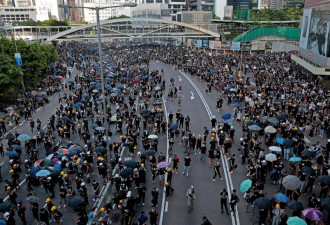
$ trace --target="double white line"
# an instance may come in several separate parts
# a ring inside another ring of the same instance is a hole
[[[234,188],[233,189],[233,184],[231,176],[228,174],[229,168],[227,160],[226,160],[221,151],[221,156],[222,166],[226,182],[226,184],[228,192],[229,200],[231,197],[231,192]],[[187,75],[180,71],[179,71],[190,83],[194,88],[200,97],[203,103],[208,115],[211,121],[213,115],[205,99],[199,89],[194,83]],[[240,225],[239,217],[238,215],[237,208],[237,204],[235,209],[236,213],[231,212],[231,216],[232,222],[233,225]],[[216,137],[217,141],[219,142],[217,135]]]

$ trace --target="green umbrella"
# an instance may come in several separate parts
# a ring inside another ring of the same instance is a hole
[[[307,223],[302,219],[296,216],[294,217],[289,217],[287,221],[287,225],[307,225]]]
[[[250,179],[246,179],[248,180],[243,181],[240,186],[240,190],[241,192],[245,192],[249,190],[250,189],[252,185],[252,181]]]

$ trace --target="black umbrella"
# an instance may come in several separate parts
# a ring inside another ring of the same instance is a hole
[[[330,198],[328,197],[326,198],[321,201],[321,205],[322,209],[324,209],[328,211],[330,210]]]
[[[123,216],[121,211],[117,209],[113,209],[115,210],[112,210],[109,216],[111,221],[114,223],[118,223],[122,218],[122,216]]]
[[[137,166],[138,162],[137,162],[133,160],[127,160],[123,162],[125,163],[124,164],[125,166],[133,168]]]
[[[267,209],[271,208],[272,204],[272,202],[268,199],[264,197],[262,197],[258,198],[254,203],[254,206],[258,207],[260,209]]]
[[[11,134],[10,134],[5,137],[5,138],[9,140],[13,140],[16,139],[16,136],[15,136]]]
[[[70,201],[68,204],[71,208],[72,207],[73,210],[76,210],[77,206],[78,206],[84,202],[84,198],[80,196],[74,196]]]
[[[144,152],[143,155],[147,157],[152,156],[156,155],[155,154],[155,151],[153,150],[148,150]]]
[[[1,203],[0,204],[0,212],[4,212],[8,210],[12,207],[12,204],[5,202]]]
[[[97,147],[95,149],[96,154],[97,153],[102,153],[106,152],[106,148],[105,148],[101,146]]]
[[[304,208],[301,202],[294,201],[290,201],[287,206],[288,208],[293,210],[297,212],[302,211]]]
[[[302,167],[302,172],[305,173],[310,176],[315,175],[315,170],[312,168],[307,166],[303,166],[305,167]]]
[[[308,149],[305,149],[302,153],[303,156],[308,157],[314,157],[314,152]]]
[[[330,185],[330,176],[328,175],[324,175],[322,176],[321,176],[317,179],[322,183]]]
[[[133,169],[129,168],[125,168],[127,169],[123,169],[120,174],[121,177],[123,178],[127,178],[133,174]]]

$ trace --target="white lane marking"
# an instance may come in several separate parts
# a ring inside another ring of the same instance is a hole
[[[168,201],[166,201],[165,208],[165,212],[168,212]]]
[[[26,178],[20,182],[19,185],[19,186],[23,186],[22,185],[26,180]],[[4,200],[4,202],[8,200],[9,196],[8,194],[4,199],[3,202]]]
[[[163,220],[165,207],[165,201],[166,195],[165,190],[165,184],[164,186],[163,196],[162,199],[161,212],[159,221],[159,225],[161,225],[163,224]],[[166,132],[167,138],[167,148],[166,157],[167,161],[169,161],[172,159],[169,159],[169,141],[168,128]],[[162,97],[164,108],[164,114],[166,118],[166,122],[168,125],[168,115],[166,106],[164,97]],[[165,182],[167,179],[167,171],[165,174]]]
[[[195,98],[193,92],[191,90],[191,100],[193,100]]]

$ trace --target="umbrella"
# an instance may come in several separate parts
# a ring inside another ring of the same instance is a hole
[[[106,148],[105,148],[101,146],[97,147],[95,149],[96,154],[97,153],[102,153],[106,152]]]
[[[255,125],[256,123],[254,121],[250,120],[246,120],[245,122],[244,120],[244,124],[248,125],[249,126]]]
[[[94,93],[98,93],[99,91],[95,89],[91,91]]]
[[[40,166],[44,167],[49,166],[52,164],[51,160],[47,159],[43,159],[40,164]]]
[[[133,83],[140,83],[142,81],[138,78],[137,78],[133,80]]]
[[[155,155],[155,151],[153,150],[148,150],[144,152],[143,155],[147,157]]]
[[[287,225],[307,225],[307,223],[302,219],[296,216],[294,217],[289,217],[287,221]]]
[[[304,149],[306,150],[302,151],[302,155],[306,157],[314,157],[314,152],[308,149]]]
[[[106,129],[103,127],[96,127],[95,129],[99,131],[104,131]]]
[[[328,175],[323,175],[319,177],[318,178],[319,182],[330,185],[330,176]]]
[[[6,152],[6,155],[10,157],[15,157],[19,155],[17,152],[13,151],[10,151]]]
[[[289,160],[289,161],[294,162],[298,162],[302,160],[300,157],[291,157]]]
[[[257,125],[252,125],[247,127],[250,128],[248,129],[255,131],[257,131],[262,130],[260,129],[262,128]]]
[[[285,188],[289,190],[294,190],[300,187],[301,183],[300,179],[296,176],[290,175],[288,175],[283,178],[283,182],[282,183]]]
[[[289,199],[286,195],[281,193],[277,193],[276,195],[275,193],[275,196],[277,200],[277,201],[282,202],[288,202],[289,200]]]
[[[283,145],[284,141],[284,139],[280,138],[276,138],[276,142],[282,145]]]
[[[8,210],[12,207],[12,204],[5,202],[1,203],[0,204],[0,212],[4,212]]]
[[[110,220],[114,223],[119,223],[117,222],[121,221],[122,217],[123,217],[122,213],[119,209],[116,209],[112,210],[109,216]]]
[[[306,166],[302,167],[302,172],[305,173],[310,176],[315,175],[315,170],[311,167]]]
[[[22,134],[17,137],[18,140],[23,142],[28,140],[32,138],[28,135],[26,134]]]
[[[113,115],[112,117],[111,115],[110,121],[114,122],[117,121],[117,115]]]
[[[51,174],[48,170],[41,170],[37,172],[36,175],[38,177],[45,177]]]
[[[284,146],[288,147],[292,147],[294,145],[294,141],[290,139],[284,139],[283,144]]]
[[[232,101],[234,103],[238,102],[240,100],[236,98],[233,98]]]
[[[233,88],[230,88],[229,91],[232,92],[237,92],[237,89]]]
[[[26,198],[25,199],[31,202],[38,202],[39,200],[40,199],[34,196],[30,196]]]
[[[123,178],[127,178],[133,174],[133,169],[129,168],[125,168],[127,169],[123,169],[120,173],[120,176]]]
[[[126,160],[125,162],[124,160],[124,165],[128,167],[133,168],[137,166],[138,162],[137,162],[133,160]]]
[[[156,90],[158,90],[163,89],[159,86],[156,86],[155,89]]]
[[[269,149],[270,151],[281,152],[281,148],[277,146],[270,146]]]
[[[293,210],[297,212],[299,212],[303,210],[304,208],[301,202],[293,201],[289,201],[287,206],[288,208]]]
[[[157,135],[151,134],[153,135],[149,135],[148,138],[151,139],[157,139],[159,137]]]
[[[270,126],[268,126],[265,128],[265,132],[272,134],[277,132],[277,131],[274,127]]]
[[[84,198],[80,196],[73,196],[71,200],[69,201],[68,205],[75,211],[77,207],[78,206],[84,202]]]
[[[117,93],[111,93],[110,95],[111,97],[115,97],[119,94]]]
[[[231,114],[230,113],[226,113],[222,115],[222,119],[226,120],[231,118]]]
[[[72,148],[74,149],[70,149],[67,151],[67,155],[70,157],[75,156],[73,155],[77,155],[81,153],[81,150],[77,148]]]
[[[58,154],[67,154],[68,150],[64,148],[62,148],[57,151],[55,152]]]
[[[0,225],[6,225],[6,220],[4,219],[0,219]]]
[[[275,118],[269,118],[267,121],[273,124],[279,124],[279,120]]]
[[[326,198],[321,201],[321,205],[322,209],[327,210],[329,211],[330,209],[330,198],[328,197]]]
[[[113,91],[116,93],[118,93],[122,91],[119,89],[114,88]]]
[[[302,211],[302,212],[304,216],[305,217],[313,221],[321,221],[323,219],[323,215],[322,212],[314,208],[308,208]]]
[[[254,206],[258,207],[260,209],[267,209],[271,208],[272,204],[272,202],[268,199],[264,197],[262,197],[258,198],[254,203]]]
[[[157,168],[165,168],[169,166],[170,164],[170,162],[164,161],[162,162],[161,162],[157,164]]]
[[[265,158],[267,161],[273,162],[273,161],[277,160],[277,156],[275,154],[271,153],[270,153],[266,155]]]
[[[217,85],[221,88],[224,88],[225,87],[225,83],[223,82],[222,82]]]
[[[21,150],[22,149],[20,145],[12,145],[11,147],[14,149]]]
[[[91,127],[94,128],[98,127],[98,125],[96,124],[91,124]]]
[[[77,109],[82,107],[82,105],[78,103],[79,104],[75,104],[71,107],[74,109]]]
[[[250,189],[252,185],[252,181],[249,179],[245,180],[240,184],[240,190],[241,192],[245,192],[249,190]]]
[[[272,117],[264,116],[263,115],[262,120],[267,120],[271,118]]]
[[[178,124],[172,124],[171,126],[170,124],[169,130],[174,130],[178,129]]]
[[[15,136],[11,134],[9,136],[8,134],[5,138],[9,140],[13,140],[16,139],[16,136]]]
[[[247,89],[250,91],[254,91],[255,89],[255,87],[251,86],[250,85]]]
[[[277,119],[280,120],[285,120],[287,118],[287,114],[283,113],[283,114],[278,115]]]

